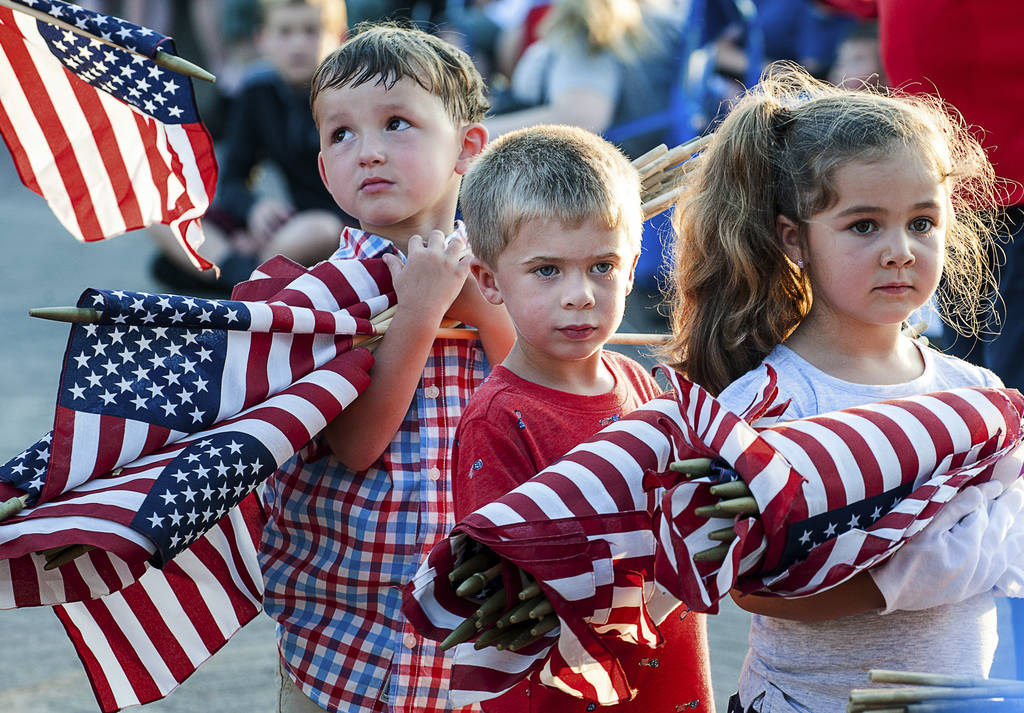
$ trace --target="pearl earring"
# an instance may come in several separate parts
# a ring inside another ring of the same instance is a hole
[[[797,262],[797,267],[802,270],[804,267],[804,261],[800,257]]]

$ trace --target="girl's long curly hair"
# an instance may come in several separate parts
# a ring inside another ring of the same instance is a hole
[[[997,181],[984,151],[957,114],[932,97],[900,94],[885,90],[846,90],[818,81],[797,65],[776,62],[766,70],[759,85],[744,95],[721,124],[690,175],[672,221],[677,235],[669,297],[673,337],[660,354],[668,363],[715,394],[756,365],[793,331],[810,309],[812,297],[806,274],[786,257],[776,229],[778,215],[796,222],[804,236],[808,218],[833,205],[837,198],[833,181],[837,168],[851,161],[878,162],[906,148],[922,157],[948,185],[951,207],[946,235],[946,254],[939,298],[946,321],[963,333],[975,333],[990,311],[995,277],[988,260],[994,231]]]

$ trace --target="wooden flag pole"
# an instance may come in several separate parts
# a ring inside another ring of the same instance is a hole
[[[29,309],[30,316],[49,320],[73,323],[99,323],[101,312],[91,308],[67,307],[47,307]],[[671,335],[656,333],[616,333],[608,340],[607,344],[628,345],[659,345],[667,342]],[[438,328],[436,338],[473,340],[479,337],[476,329],[469,328],[443,327]],[[390,320],[384,320],[376,324],[377,335],[355,335],[371,338],[385,334]]]
[[[216,76],[201,67],[183,58],[160,49],[156,50],[155,56],[151,58],[134,50],[129,49],[109,40],[94,35],[75,25],[54,17],[42,11],[16,3],[11,0],[0,0],[0,6],[32,16],[36,19],[61,28],[92,40],[150,59],[158,65],[170,70],[212,83],[216,81]]]

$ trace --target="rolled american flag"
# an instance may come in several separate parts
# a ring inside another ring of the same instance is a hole
[[[606,705],[630,698],[629,682],[601,639],[608,635],[650,645],[658,638],[651,628],[681,600],[692,610],[714,613],[731,587],[790,596],[824,591],[884,559],[925,526],[960,489],[992,478],[992,464],[1021,442],[1024,398],[1012,389],[967,388],[870,405],[777,424],[767,417],[779,414],[774,373],[769,368],[759,398],[742,414],[731,413],[702,388],[665,369],[673,389],[595,435],[515,490],[471,514],[436,546],[406,589],[405,615],[425,636],[442,640],[479,605],[456,595],[447,574],[481,543],[502,557],[508,573],[518,566],[536,579],[559,619],[560,627],[521,651],[474,650],[471,641],[457,646],[452,674],[453,703],[460,705],[497,696],[536,669],[542,682]],[[724,562],[693,562],[693,554],[720,544],[707,536],[730,521],[696,516],[695,509],[719,501],[710,493],[711,477],[686,481],[668,468],[671,461],[709,457],[739,474],[756,499],[761,515],[741,520]],[[658,507],[649,506],[648,496],[657,495]]]

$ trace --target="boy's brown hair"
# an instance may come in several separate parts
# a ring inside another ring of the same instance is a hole
[[[457,127],[481,121],[490,106],[484,95],[484,81],[467,54],[450,43],[420,30],[389,23],[381,24],[362,23],[356,29],[356,34],[323,60],[313,76],[310,92],[310,102],[316,119],[316,102],[320,93],[327,89],[358,86],[372,80],[388,89],[401,79],[407,77],[415,81],[428,92],[440,98],[447,112]]]
[[[464,177],[460,198],[470,244],[476,257],[491,266],[524,224],[532,220],[556,219],[568,225],[578,225],[590,218],[601,220],[608,229],[622,227],[639,253],[642,222],[639,175],[627,157],[615,146],[590,131],[566,125],[541,125],[512,132],[497,139],[484,150]]]

